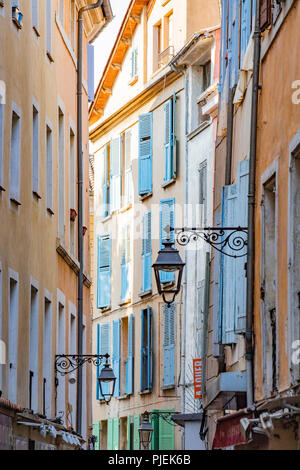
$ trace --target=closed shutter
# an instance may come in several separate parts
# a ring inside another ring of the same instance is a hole
[[[109,206],[110,201],[109,198],[109,188],[108,167],[108,147],[106,144],[103,150],[103,218],[107,217],[110,211]]]
[[[114,442],[113,441],[113,430],[114,432],[113,425],[113,419],[108,419],[107,426],[107,450],[114,450],[113,447]]]
[[[114,374],[116,378],[114,397],[119,397],[120,395],[120,332],[121,320],[119,319],[113,321],[113,359],[112,357],[113,368]]]
[[[110,212],[120,209],[121,205],[121,155],[122,137],[120,136],[111,140],[110,147],[110,205],[111,209]]]
[[[247,284],[245,268],[246,257],[242,257],[235,260],[236,266],[236,333],[244,332],[246,327],[246,296]],[[248,203],[249,181],[249,159],[239,162],[238,169],[238,200],[237,215],[238,225],[242,227],[248,227]]]
[[[113,424],[112,422],[113,432],[113,446],[112,450],[119,450],[119,418],[113,418]]]
[[[140,442],[138,429],[140,425],[140,415],[135,415],[134,418],[134,438],[133,436],[134,441],[133,450],[140,450]]]
[[[175,385],[175,305],[171,304],[169,308],[165,303],[164,306],[164,373],[163,382],[164,386],[171,386]]]
[[[110,286],[111,276],[111,239],[109,235],[103,235],[98,237],[98,274],[97,297],[97,304],[98,308],[104,308],[110,306],[110,300],[111,290]]]
[[[239,4],[239,0],[235,0],[232,4],[232,33],[231,31],[232,37],[232,86],[236,84],[238,80],[239,64],[240,34],[239,23],[240,17]]]
[[[110,323],[102,323],[97,326],[98,346],[97,350],[97,354],[100,355],[110,354]],[[105,396],[109,393],[110,388],[108,383],[102,383],[101,388]],[[97,399],[103,399],[105,397],[100,395],[100,388],[97,382]],[[102,369],[103,369],[104,365],[97,366],[97,378],[99,377]]]
[[[222,96],[225,81],[226,69],[226,59],[225,57],[227,53],[227,36],[228,32],[227,23],[227,8],[228,0],[222,0],[222,12],[221,39],[221,54],[220,75],[220,91]],[[220,101],[222,102],[222,98]]]
[[[174,450],[175,444],[175,432],[174,425],[169,423],[166,421],[160,416],[159,419],[159,450]],[[174,412],[173,408],[170,410],[161,410],[163,411],[170,412]]]
[[[153,433],[150,445],[150,450],[159,450],[159,418],[158,414],[154,414],[159,410],[153,410],[153,413],[150,420],[153,428]]]
[[[31,0],[32,8],[32,26],[38,33],[39,25],[39,17],[38,0]]]
[[[169,228],[175,228],[175,199],[169,199],[167,200],[162,200],[160,203],[160,246],[163,250],[163,243],[170,235],[170,240],[174,243],[175,240],[174,231],[168,232]],[[160,272],[160,279],[162,283],[175,282],[175,273],[170,273]]]
[[[131,203],[132,199],[132,174],[131,159],[132,137],[132,132],[133,131],[129,130],[125,132],[125,178],[124,201],[124,206],[126,206]]]
[[[137,75],[137,62],[138,52],[137,48],[133,48],[131,52],[131,78],[135,78]]]
[[[96,440],[94,450],[100,450],[100,422],[97,422],[93,423],[93,435],[96,436]]]
[[[141,195],[146,194],[152,191],[152,129],[153,125],[152,120],[152,113],[144,114],[139,117],[139,194]]]
[[[260,9],[259,13],[260,17],[260,28],[262,32],[270,26],[272,22],[272,0],[260,0]]]
[[[240,65],[242,66],[249,39],[251,32],[251,0],[242,0],[241,9],[241,29],[240,52]]]
[[[131,450],[131,417],[129,416],[127,416],[127,444],[126,446],[127,450]]]
[[[212,353],[214,357],[219,357],[220,353],[220,344],[222,340],[222,316],[220,306],[220,301],[222,294],[221,290],[220,275],[220,266],[221,254],[218,250],[214,250],[214,268],[213,291],[213,325],[212,329],[213,335],[212,342]],[[219,211],[215,216],[215,221],[216,227],[221,227],[221,214]]]
[[[144,214],[143,221],[143,239],[142,262],[142,273],[143,271],[142,280],[142,292],[146,292],[152,289],[152,284],[152,216],[151,211]]]
[[[207,218],[207,161],[204,161],[201,165],[200,170],[199,168],[200,198],[199,203],[201,207],[201,222],[200,226],[204,227],[206,226]]]
[[[165,176],[164,180],[169,182],[172,178],[172,136],[172,101],[171,99],[164,105],[165,127]]]
[[[142,310],[141,315],[141,391],[151,389],[152,385],[152,311],[150,307],[147,307],[147,309]]]
[[[236,343],[235,326],[235,314],[236,278],[236,259],[230,257],[222,254],[221,257],[221,277],[222,299],[222,344],[229,344]],[[238,185],[234,184],[223,188],[222,203],[222,227],[232,227],[236,225],[238,197],[237,186]],[[232,254],[235,252],[229,250]]]
[[[87,63],[88,83],[88,100],[90,101],[94,101],[94,51],[94,47],[93,45],[88,43],[87,46]]]
[[[129,316],[128,337],[128,357],[126,371],[126,394],[128,395],[133,394],[133,363],[134,331],[134,317],[132,314]]]
[[[152,360],[153,362],[152,349],[152,309],[149,307],[147,307],[147,333],[148,337],[147,342],[148,347],[147,362],[147,388],[150,389],[152,388],[153,365]]]
[[[130,225],[126,225],[123,229],[122,239],[121,260],[121,300],[127,300],[129,296],[130,292]]]

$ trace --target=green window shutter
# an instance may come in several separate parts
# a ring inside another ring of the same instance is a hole
[[[152,153],[153,151],[152,146],[153,122],[152,113],[148,113],[139,116],[139,194],[141,195],[146,194],[152,191]]]
[[[175,444],[175,430],[174,425],[170,424],[163,419],[162,417],[159,417],[159,450],[174,450]],[[172,410],[164,410],[162,411],[174,412],[173,408]]]
[[[151,418],[151,422],[153,429],[153,433],[150,446],[150,450],[154,451],[155,450],[159,450],[159,419],[158,415],[154,414],[153,414]],[[153,410],[153,412],[157,411],[158,410]]]
[[[93,424],[93,435],[96,436],[97,439],[95,443],[95,450],[100,450],[100,426],[101,428],[100,422],[96,422],[94,423]]]
[[[119,418],[113,418],[113,425],[112,423],[113,429],[113,450],[119,450]]]
[[[107,426],[107,450],[114,450],[113,447],[113,419],[108,419]]]
[[[121,172],[121,159],[122,137],[120,136],[111,140],[110,147],[110,209],[110,213],[121,208]]]
[[[134,450],[140,450],[140,442],[138,429],[140,425],[140,415],[135,415],[134,418],[134,444],[133,446]]]
[[[127,450],[131,450],[131,417],[129,416],[127,416]]]

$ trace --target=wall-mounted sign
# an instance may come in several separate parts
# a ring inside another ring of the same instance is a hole
[[[195,399],[202,399],[202,359],[193,359],[193,365],[194,385],[194,395]]]

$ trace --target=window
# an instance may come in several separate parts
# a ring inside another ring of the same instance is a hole
[[[103,216],[104,218],[108,216],[109,215],[110,207],[110,190],[109,175],[110,171],[109,166],[109,152],[108,145],[105,145],[105,146],[102,151],[103,165]]]
[[[76,176],[76,169],[75,146],[75,135],[72,129],[70,127],[69,142],[69,195],[70,217],[70,249],[71,253],[75,256],[76,248],[76,222],[75,224],[77,214],[76,210],[77,206],[76,201],[76,189],[77,185]]]
[[[47,210],[52,214],[53,214],[52,205],[52,195],[53,191],[52,184],[52,170],[53,172],[52,165],[52,129],[47,124],[46,129],[46,183],[46,202]]]
[[[160,201],[160,249],[164,249],[163,243],[166,239],[170,237],[170,240],[174,243],[175,239],[174,238],[174,231],[170,232],[170,228],[175,228],[175,199],[168,199]],[[160,277],[161,283],[167,283],[175,281],[175,274],[173,273],[160,272]]]
[[[121,205],[121,171],[121,154],[122,140],[121,136],[111,140],[110,145],[110,212],[120,209]]]
[[[124,135],[124,185],[123,183],[124,190],[124,207],[128,206],[132,201],[132,162],[131,164],[133,158],[132,153],[132,130],[127,130]]]
[[[203,66],[203,79],[202,90],[205,91],[211,84],[211,61],[209,61],[204,65]]]
[[[200,194],[199,201],[201,214],[200,215],[200,227],[205,227],[207,223],[207,161],[205,161],[201,163],[199,170],[199,180]]]
[[[63,111],[59,107],[58,112],[58,233],[60,238],[64,241],[65,231],[65,140],[64,136],[65,130],[65,123]]]
[[[140,450],[140,443],[139,432],[138,430],[140,426],[141,419],[140,415],[136,415],[127,417],[127,450]]]
[[[152,387],[152,308],[148,307],[142,310],[141,315],[141,391],[150,390]]]
[[[65,330],[66,332],[65,323],[65,299],[63,295],[59,295],[58,306],[57,331],[57,345],[56,354],[61,355],[66,354],[66,337]],[[65,377],[61,376],[58,378],[58,382],[56,398],[56,415],[62,415],[63,422],[65,422]]]
[[[164,106],[165,126],[165,141],[164,145],[165,151],[165,174],[164,181],[168,182],[176,178],[176,149],[175,126],[175,106],[176,98],[174,93],[173,99],[168,100]]]
[[[0,99],[0,190],[4,188],[4,176],[3,165],[4,145],[4,104],[2,104]]]
[[[32,122],[32,188],[33,194],[40,198],[39,193],[39,113],[37,105],[33,105]]]
[[[14,203],[20,204],[20,161],[21,139],[21,116],[20,112],[17,107],[13,105],[12,117],[11,128],[11,136],[10,159],[10,198]]]
[[[38,349],[39,337],[39,330],[38,326],[39,322],[39,296],[38,291],[37,284],[35,281],[33,286],[31,284],[31,298],[30,321],[30,332],[29,355],[29,409],[31,409],[35,412],[38,412],[38,361],[39,353]]]
[[[107,450],[119,450],[119,427],[120,423],[119,422],[119,418],[111,418],[113,419],[108,419],[107,430]]]
[[[174,26],[173,17],[173,13],[172,11],[169,15],[165,16],[164,21],[165,28],[164,33],[164,48],[166,49],[174,46]]]
[[[52,0],[46,0],[46,7],[45,11],[46,15],[46,52],[48,57],[51,62],[53,62],[52,53]]]
[[[131,314],[128,321],[126,317],[128,329],[127,353],[127,360],[125,364],[125,394],[129,395],[134,393],[134,368],[133,364],[134,358],[134,316]],[[124,356],[122,353],[122,357],[126,356],[126,349],[124,346]],[[125,326],[124,339],[126,334],[126,328]]]
[[[31,0],[32,12],[32,27],[35,33],[39,36],[39,0]]]
[[[121,362],[120,351],[121,341],[120,343],[121,324],[121,320],[119,319],[113,321],[113,348],[112,363],[114,374],[116,378],[114,397],[119,397],[120,395],[120,368]]]
[[[2,338],[3,338],[2,333],[2,324],[3,320],[2,311],[3,313],[2,306],[2,266],[0,261],[0,390],[2,390],[2,365],[4,365],[6,361],[5,360],[6,350],[4,342]]]
[[[152,417],[153,434],[151,444],[151,450],[174,450],[175,446],[175,428],[173,424],[169,423],[160,416],[155,413]],[[159,410],[160,411],[170,412],[174,412],[173,408],[168,410]],[[154,412],[158,410],[153,410]]]
[[[139,194],[142,196],[146,194],[151,193],[152,189],[152,154],[153,150],[152,148],[153,122],[152,113],[148,113],[139,116]]]
[[[71,0],[70,3],[70,39],[73,50],[75,50],[76,34],[76,4],[75,0]]]
[[[110,323],[102,323],[97,325],[97,354],[100,355],[110,354]],[[99,384],[97,380],[96,385],[96,395],[97,401],[104,398],[100,393],[100,389]],[[109,384],[104,383],[102,386],[102,390],[105,394],[109,392]],[[104,365],[98,365],[97,368],[97,378],[98,379],[101,371]]]
[[[88,43],[87,46],[87,58],[88,78],[88,98],[90,102],[94,101],[94,89],[95,91],[94,82],[94,66],[95,62],[94,57],[94,47],[93,45]]]
[[[121,252],[121,301],[125,301],[129,299],[131,294],[130,289],[130,271],[131,249],[131,245],[130,247],[131,241],[130,232],[131,226],[128,224],[123,227],[121,245],[122,243]]]
[[[142,253],[142,292],[146,292],[151,290],[152,286],[152,215],[150,210],[149,212],[145,213],[143,217],[143,230]]]
[[[106,308],[110,307],[111,297],[111,240],[110,235],[102,235],[98,237],[98,273],[97,296],[97,308]]]
[[[75,306],[69,303],[69,322],[70,320],[69,327],[69,354],[77,354],[77,345],[76,322],[76,310]],[[75,428],[76,424],[76,387],[77,389],[76,383],[69,383],[69,407],[68,419],[69,425]],[[84,388],[85,390],[85,383]]]
[[[136,47],[131,50],[131,54],[130,63],[131,63],[130,74],[131,79],[134,79],[138,74],[138,50]]]
[[[101,446],[100,447],[101,435],[101,422],[99,421],[93,423],[93,436],[96,436],[96,441],[94,446],[94,450],[100,450]]]
[[[19,298],[19,278],[17,273],[10,271],[9,276],[9,309],[8,316],[9,322],[8,329],[9,333],[8,356],[8,366],[9,370],[8,375],[8,398],[12,403],[17,403],[17,369],[18,347],[18,308]]]
[[[44,302],[44,330],[43,353],[43,412],[44,416],[51,417],[51,409],[52,387],[52,369],[53,365],[52,358],[52,303],[50,299],[45,297]]]
[[[58,0],[58,17],[60,21],[63,28],[64,28],[65,12],[65,0]]]
[[[164,341],[163,345],[164,351],[164,363],[163,386],[168,387],[175,386],[175,304],[171,304],[169,308],[166,303],[164,306]]]
[[[153,27],[153,72],[157,71],[159,67],[160,56],[162,49],[162,29],[161,22],[158,23],[158,24]]]

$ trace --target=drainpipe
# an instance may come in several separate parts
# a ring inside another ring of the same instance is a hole
[[[83,275],[84,261],[83,238],[83,160],[82,137],[82,98],[83,60],[83,53],[82,49],[83,41],[83,17],[84,13],[90,10],[98,8],[102,6],[103,0],[98,0],[96,3],[82,7],[78,13],[78,49],[77,72],[77,148],[78,170],[78,259],[80,266],[78,278],[78,298],[77,302],[78,318],[78,355],[83,355]],[[77,433],[81,435],[82,423],[82,368],[79,366],[77,380],[77,404],[76,427]]]
[[[255,24],[254,37],[254,59],[253,74],[252,97],[251,125],[250,146],[249,181],[248,208],[248,243],[247,266],[247,299],[246,322],[246,363],[247,385],[247,407],[252,406],[254,401],[253,382],[253,318],[254,296],[254,263],[255,259],[254,254],[255,244],[254,218],[255,204],[255,176],[256,164],[257,132],[258,100],[260,59],[261,45],[260,16],[259,17],[260,5],[259,0],[256,0]]]

